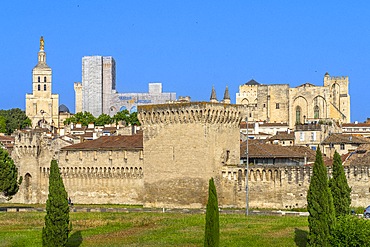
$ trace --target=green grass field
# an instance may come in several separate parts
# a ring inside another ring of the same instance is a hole
[[[71,212],[70,217],[73,227],[67,246],[166,246],[203,246],[205,218],[205,214],[158,213],[144,213],[90,212]],[[220,241],[222,246],[305,246],[308,229],[307,217],[271,216],[246,216],[238,214],[220,214]],[[41,233],[44,222],[45,212],[0,212],[0,246],[41,246]]]

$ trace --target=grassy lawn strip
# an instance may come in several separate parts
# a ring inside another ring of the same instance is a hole
[[[70,218],[74,227],[69,239],[68,246],[90,246],[94,247],[107,246],[203,246],[204,236],[205,214],[157,213],[145,213],[141,212],[135,213],[111,212],[70,212]],[[247,216],[236,214],[220,214],[220,241],[222,246],[305,246],[308,224],[306,217],[277,216]],[[45,212],[21,212],[7,213],[1,212],[0,217],[0,246],[41,246],[41,232],[44,222]]]

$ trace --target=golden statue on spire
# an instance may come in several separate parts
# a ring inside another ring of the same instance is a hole
[[[40,50],[44,50],[44,40],[43,36],[41,36],[40,41]]]

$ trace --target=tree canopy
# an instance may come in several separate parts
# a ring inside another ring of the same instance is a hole
[[[115,122],[117,124],[120,122],[126,125],[140,125],[140,122],[138,120],[136,111],[130,114],[128,110],[124,110],[119,112],[112,117],[106,114],[101,114],[99,117],[95,118],[91,113],[87,112],[81,112],[77,113],[69,118],[67,118],[64,122],[65,125],[81,123],[82,126],[88,126],[88,124],[92,123],[96,125],[97,126],[103,126],[107,124],[110,124]]]
[[[22,177],[18,178],[18,170],[13,161],[6,150],[1,147],[0,148],[0,192],[9,200],[18,192],[19,186],[20,185],[22,181]]]
[[[9,134],[13,133],[16,129],[22,129],[32,125],[31,120],[26,116],[25,112],[18,108],[12,108],[14,109],[6,110],[0,110],[0,116],[4,118],[5,118],[6,130],[5,132],[1,132],[2,128],[1,127],[4,120],[0,118],[0,132],[3,133]]]

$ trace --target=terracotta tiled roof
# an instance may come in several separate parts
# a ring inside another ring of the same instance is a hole
[[[74,132],[75,131],[84,131],[88,128],[85,126],[80,127],[82,128],[74,128],[70,130]]]
[[[343,122],[342,127],[370,127],[370,123],[356,123],[358,124],[354,123],[344,123]]]
[[[273,126],[278,127],[288,127],[288,124],[286,123],[262,123],[258,126],[263,127],[267,127],[265,126],[271,127],[275,127]]]
[[[348,154],[343,164],[344,165],[369,165],[370,163],[370,144],[362,144],[355,151]]]
[[[275,140],[295,140],[295,137],[294,132],[289,132],[291,133],[285,132],[280,131],[275,135],[268,139],[272,141]]]
[[[261,128],[266,127],[288,127],[288,124],[286,123],[259,123],[259,127]],[[246,128],[247,126],[246,127],[246,123],[247,122],[243,121],[240,124],[240,128]],[[256,122],[248,122],[248,127],[250,128],[254,128],[254,123]]]
[[[290,146],[285,146],[269,144],[264,143],[264,140],[248,140],[248,153],[250,158],[301,158],[308,157],[311,153],[310,149],[305,147],[297,148],[293,148]],[[241,157],[245,157],[246,146],[246,142],[241,143],[240,151]],[[307,152],[302,151],[305,148]]]
[[[327,137],[321,144],[323,145],[334,144],[363,144],[370,143],[370,142],[368,139],[361,137],[353,135],[343,134],[339,134],[335,133],[337,134],[332,134]]]
[[[15,138],[11,136],[4,136],[6,135],[2,136],[0,134],[0,142],[4,141],[5,142],[14,142]]]
[[[143,148],[143,135],[139,134],[134,135],[130,135],[110,136],[103,136],[95,140],[88,141],[81,143],[68,146],[61,149],[63,150],[116,150],[127,149],[131,150],[135,149],[142,150]]]

